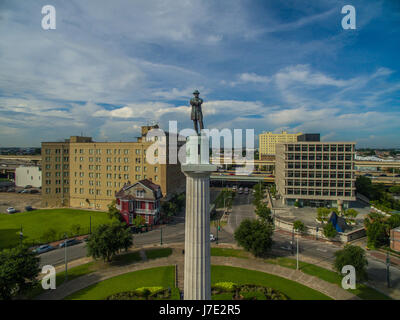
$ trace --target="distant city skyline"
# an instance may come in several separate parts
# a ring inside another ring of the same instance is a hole
[[[189,101],[195,88],[204,100],[203,111],[206,128],[255,128],[256,145],[262,131],[320,133],[322,141],[356,141],[356,148],[400,148],[400,80],[399,37],[400,2],[387,0],[349,2],[340,0],[302,1],[178,1],[100,1],[89,0],[51,1],[57,12],[57,26],[55,30],[43,30],[41,25],[43,1],[2,0],[0,8],[0,147],[40,147],[41,141],[55,141],[82,134],[98,141],[134,141],[140,134],[140,126],[155,120],[164,128],[168,128],[168,120],[178,120],[178,130],[191,127]],[[349,4],[356,8],[356,30],[343,30],[341,23],[343,6]]]

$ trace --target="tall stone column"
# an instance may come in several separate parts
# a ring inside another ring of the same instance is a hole
[[[186,176],[186,208],[185,231],[185,248],[184,271],[184,300],[211,300],[211,279],[210,274],[211,270],[210,259],[210,215],[209,210],[210,206],[209,202],[210,196],[209,185],[211,172],[216,171],[216,166],[208,163],[208,137],[189,137],[186,147],[187,153],[186,163],[182,165],[182,171]],[[203,152],[207,149],[207,153]]]

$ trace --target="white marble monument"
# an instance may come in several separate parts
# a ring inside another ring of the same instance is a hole
[[[210,204],[210,193],[209,188],[211,172],[216,171],[217,167],[209,163],[209,137],[205,136],[189,136],[186,145],[186,161],[182,166],[182,171],[186,176],[186,209],[185,232],[185,249],[184,272],[184,300],[211,300],[211,281],[210,274],[211,270],[210,257],[210,216],[209,212]]]

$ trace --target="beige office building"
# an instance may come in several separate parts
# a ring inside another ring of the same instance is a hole
[[[292,134],[288,133],[285,131],[281,132],[283,133],[277,134],[270,132],[266,132],[259,134],[259,153],[262,155],[275,155],[276,153],[276,144],[280,143],[297,142],[297,137],[303,133],[298,133]]]
[[[356,201],[355,190],[355,174],[354,170],[355,142],[298,142],[290,143],[278,144],[276,148],[276,184],[278,192],[285,204],[293,205],[296,200],[303,206],[309,206],[316,207],[321,206],[342,207],[347,208],[349,201]]]
[[[146,150],[154,143],[154,139],[150,140],[145,138],[146,133],[152,126],[142,127],[142,137],[138,138],[136,142],[94,142],[91,137],[73,136],[63,142],[42,142],[42,207],[71,207],[107,210],[107,206],[115,197],[115,193],[122,189],[125,183],[134,183],[143,179],[148,179],[160,186],[164,197],[177,192],[183,192],[185,188],[185,177],[181,171],[180,164],[168,164],[168,158],[160,163],[150,164],[146,159]],[[156,159],[158,151],[153,151]]]

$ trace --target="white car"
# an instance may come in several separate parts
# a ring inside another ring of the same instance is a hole
[[[13,214],[11,213],[15,213],[18,211],[14,208],[12,207],[8,207],[10,208],[7,208],[6,212],[7,210],[7,213]]]
[[[213,234],[210,234],[210,241],[215,241],[216,239]]]

